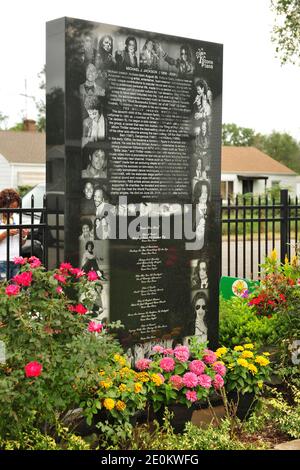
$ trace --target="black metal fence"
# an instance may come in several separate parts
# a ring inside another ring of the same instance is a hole
[[[239,196],[233,201],[229,199],[221,205],[221,219],[222,237],[220,263],[222,275],[255,279],[259,278],[260,266],[266,256],[275,248],[283,263],[287,255],[289,259],[296,254],[300,236],[300,205],[297,197],[293,199],[289,196],[287,190],[282,190],[278,200],[272,199],[266,196],[251,197],[245,196]],[[62,260],[63,252],[63,235],[64,227],[63,214],[58,197],[49,204],[47,197],[44,198],[42,207],[35,207],[33,195],[31,201],[31,207],[15,209],[0,209],[0,233],[6,233],[6,239],[18,235],[18,252],[25,257],[36,256],[41,259],[46,268],[58,266]],[[6,243],[6,260],[12,260],[11,243]],[[21,236],[24,229],[30,229],[27,238]],[[14,212],[14,221],[10,220]],[[7,274],[9,268],[7,262]]]
[[[276,200],[267,196],[238,196],[233,201],[229,199],[222,204],[221,213],[222,238],[221,249],[221,271],[223,275],[255,279],[259,279],[260,265],[273,249],[277,250],[278,255],[283,263],[286,256],[290,259],[297,253],[297,247],[299,243],[300,227],[300,206],[297,196],[293,199],[289,196],[287,190],[281,190],[280,199]]]
[[[35,207],[34,197],[32,195],[30,207],[12,208],[0,208],[0,242],[10,240],[10,242],[4,244],[6,254],[4,258],[6,273],[5,277],[9,277],[10,271],[10,265],[9,261],[13,261],[14,257],[20,255],[26,257],[34,256],[38,257],[46,268],[58,266],[62,259],[62,245],[64,225],[61,221],[62,212],[59,208],[59,201],[57,197],[53,205],[53,199],[51,202],[52,209],[49,208],[47,197],[44,195],[42,207]],[[3,261],[3,251],[1,261]],[[15,241],[11,241],[15,237]]]

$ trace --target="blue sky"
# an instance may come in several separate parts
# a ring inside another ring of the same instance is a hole
[[[75,17],[124,26],[210,41],[224,44],[223,122],[232,122],[266,133],[274,130],[287,131],[300,141],[300,123],[299,119],[300,99],[300,68],[292,65],[281,66],[279,60],[275,58],[275,47],[271,42],[271,30],[274,19],[270,10],[270,0],[153,0],[146,2],[139,0],[114,0],[107,3],[103,0],[90,0],[86,2],[79,0],[66,1],[56,0],[41,3],[36,0],[19,1],[13,0],[6,2],[1,14],[0,47],[1,66],[0,85],[0,111],[9,116],[8,126],[21,120],[26,111],[29,118],[35,118],[36,112],[32,98],[25,99],[21,94],[25,92],[25,78],[27,82],[27,94],[40,97],[37,75],[45,63],[45,22],[63,16]]]

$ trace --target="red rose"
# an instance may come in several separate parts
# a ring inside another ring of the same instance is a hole
[[[25,369],[25,373],[26,377],[37,377],[41,374],[42,368],[42,364],[41,364],[38,362],[34,361],[27,364],[24,369]]]

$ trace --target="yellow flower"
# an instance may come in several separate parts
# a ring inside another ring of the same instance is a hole
[[[242,358],[252,358],[254,356],[253,352],[248,350],[244,350],[241,355]]]
[[[145,383],[149,381],[149,374],[147,372],[143,371],[144,372],[137,373],[136,378],[138,380],[141,382]]]
[[[110,398],[106,398],[103,403],[104,407],[108,410],[112,410],[115,406],[115,402],[114,400]]]
[[[285,261],[284,259],[285,265],[289,264],[289,260],[286,254],[285,257]]]
[[[105,373],[102,369],[99,373],[100,376],[104,376],[105,374]]]
[[[262,388],[263,386],[263,381],[261,380],[257,382],[259,388]]]
[[[229,369],[233,369],[235,364],[234,363],[230,363],[228,366]]]
[[[239,345],[240,346],[235,346],[234,349],[234,351],[243,351],[244,349],[244,347]]]
[[[126,359],[120,355],[119,354],[115,354],[114,356],[114,360],[119,363],[122,367],[126,365]]]
[[[218,358],[227,353],[227,348],[225,347],[220,347],[222,348],[218,348],[215,353]]]
[[[253,375],[257,373],[258,371],[257,367],[253,364],[249,364],[248,367],[248,368]]]
[[[152,374],[151,379],[153,383],[157,386],[159,386],[163,384],[163,381],[160,375],[158,374]]]
[[[118,400],[116,404],[116,409],[119,411],[124,411],[126,407],[126,405],[123,401],[119,400]]]
[[[291,261],[291,265],[294,267],[297,267],[298,265],[298,256],[296,255],[294,255]]]
[[[275,262],[276,260],[277,262],[277,253],[276,249],[273,249],[270,256],[271,261]]]
[[[243,367],[248,368],[249,364],[247,360],[245,359],[240,358],[240,359],[237,360],[237,363]]]
[[[120,371],[121,376],[127,376],[131,375],[135,373],[133,370],[128,367],[123,367]]]
[[[138,382],[134,385],[134,392],[137,393],[141,392],[141,391],[143,387],[142,383]]]
[[[254,345],[251,343],[247,344],[244,344],[244,348],[247,349],[254,349]]]
[[[255,360],[255,362],[262,366],[267,366],[270,362],[266,357],[262,356],[257,356]]]
[[[127,390],[127,386],[126,385],[122,383],[121,385],[120,383],[119,390],[121,392],[125,392]]]
[[[110,388],[112,384],[110,381],[100,381],[100,386],[106,389]]]
[[[265,356],[270,356],[270,353],[268,352],[263,352],[262,354]]]

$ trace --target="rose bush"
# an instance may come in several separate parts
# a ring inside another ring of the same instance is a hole
[[[103,327],[101,323],[91,319],[92,306],[87,297],[84,305],[77,301],[84,293],[96,287],[100,282],[95,272],[85,273],[81,270],[73,267],[68,263],[62,263],[59,269],[47,272],[36,257],[27,259],[19,257],[15,262],[21,266],[20,273],[9,282],[0,283],[0,339],[5,347],[6,361],[0,364],[0,395],[1,399],[0,418],[0,434],[13,437],[29,426],[35,426],[41,429],[52,427],[71,409],[78,408],[81,402],[94,394],[99,382],[99,370],[110,355],[122,352],[121,346]]]

